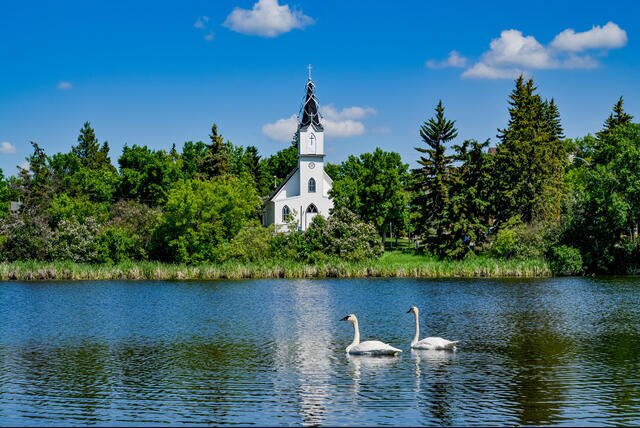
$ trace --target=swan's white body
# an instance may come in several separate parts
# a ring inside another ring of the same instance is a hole
[[[419,340],[419,309],[413,305],[408,312],[412,312],[415,319],[415,334],[413,339],[411,342],[411,348],[419,350],[455,350],[458,341],[452,341],[439,337],[429,337]]]
[[[351,344],[346,349],[346,353],[354,355],[376,355],[380,356],[385,355],[396,355],[403,351],[377,340],[360,342],[360,338],[358,320],[354,314],[351,314],[342,319],[352,323],[354,327],[354,338]]]

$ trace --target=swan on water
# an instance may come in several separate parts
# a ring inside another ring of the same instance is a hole
[[[360,338],[358,320],[354,314],[350,314],[341,319],[341,321],[348,321],[352,323],[354,327],[354,338],[352,343],[346,348],[346,353],[354,355],[392,355],[394,356],[403,351],[393,347],[380,341],[368,341],[360,342]]]
[[[458,341],[452,341],[438,337],[429,337],[419,340],[419,310],[416,306],[412,306],[406,313],[413,313],[415,320],[415,334],[413,339],[411,342],[411,348],[421,350],[455,350]]]

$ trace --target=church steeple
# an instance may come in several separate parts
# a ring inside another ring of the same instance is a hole
[[[315,86],[311,78],[311,66],[309,66],[309,78],[306,87],[306,92],[305,101],[302,110],[302,118],[299,125],[300,130],[305,130],[311,123],[316,131],[322,131],[323,128],[320,122],[319,105],[315,95]]]

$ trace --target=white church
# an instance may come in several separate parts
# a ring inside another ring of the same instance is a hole
[[[297,132],[298,142],[298,165],[287,177],[283,184],[275,190],[265,204],[263,214],[263,226],[275,224],[276,230],[286,231],[288,223],[296,221],[298,230],[304,231],[309,227],[314,216],[319,214],[328,217],[330,211],[333,207],[333,202],[329,196],[329,192],[332,186],[332,180],[324,170],[324,130],[320,120],[318,101],[315,96],[315,85],[309,75],[304,104],[301,110],[302,114],[298,116],[299,120]]]

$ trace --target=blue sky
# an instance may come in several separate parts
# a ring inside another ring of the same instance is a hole
[[[265,157],[286,146],[286,140],[303,97],[309,63],[313,64],[313,76],[327,125],[327,161],[340,162],[350,154],[358,154],[379,147],[400,152],[406,163],[415,162],[419,125],[432,114],[439,98],[444,102],[447,116],[456,120],[460,138],[495,139],[496,129],[506,125],[508,96],[517,72],[533,76],[543,97],[557,99],[567,137],[576,137],[597,131],[617,98],[623,94],[627,111],[640,118],[640,35],[637,30],[640,2],[577,1],[522,3],[510,1],[478,2],[374,2],[259,0],[171,2],[84,1],[80,2],[1,2],[0,9],[0,168],[9,176],[31,151],[29,141],[37,141],[50,153],[70,150],[84,121],[91,121],[100,140],[109,141],[115,163],[124,145],[140,144],[163,150],[190,140],[206,140],[212,122],[216,122],[224,137],[239,145],[255,145]]]

